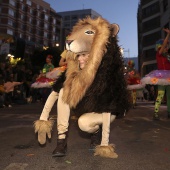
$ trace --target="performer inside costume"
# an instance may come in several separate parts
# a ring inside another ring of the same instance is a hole
[[[161,103],[164,96],[166,90],[167,102],[167,106],[168,118],[170,118],[170,63],[168,51],[168,44],[170,35],[170,31],[167,27],[166,29],[163,29],[167,34],[164,40],[162,39],[158,40],[156,43],[156,54],[157,66],[158,70],[155,70],[146,75],[143,79],[142,77],[142,82],[146,84],[157,85],[158,85],[158,92],[155,104],[155,107],[153,117],[154,120],[160,120],[159,114],[158,114]]]
[[[62,88],[59,93],[57,107],[58,111],[57,118],[57,129],[58,133],[57,138],[57,146],[51,155],[55,157],[65,156],[67,152],[67,134],[69,123],[70,110],[72,110],[78,118],[78,124],[81,130],[92,134],[91,142],[91,146],[95,147],[94,155],[112,158],[117,158],[117,155],[114,151],[114,145],[109,144],[110,124],[116,117],[123,117],[125,112],[129,109],[130,105],[128,99],[129,94],[127,89],[127,85],[124,76],[124,68],[123,61],[117,41],[117,34],[119,30],[119,26],[116,24],[110,24],[105,19],[98,17],[100,18],[94,19],[88,18],[81,20],[75,25],[71,34],[66,41],[66,48],[72,55],[67,55],[67,64],[66,79]],[[37,131],[39,134],[39,129]]]
[[[169,58],[168,51],[168,45],[170,34],[170,30],[168,29],[164,29],[165,32],[167,32],[167,35],[165,39],[163,40],[161,40],[156,43],[156,48],[157,52],[156,54],[157,64],[158,70],[170,70],[170,62],[168,56]],[[166,90],[167,100],[167,104],[168,118],[170,118],[170,85],[158,85],[158,93],[155,104],[155,110],[153,118],[156,120],[158,120],[160,119],[158,114],[160,106]],[[169,74],[169,79],[170,77],[170,72]]]
[[[133,60],[129,60],[127,66],[127,68],[125,76],[126,79],[128,84],[128,90],[130,90],[131,94],[132,103],[132,107],[135,108],[136,104],[137,94],[137,90],[142,89],[145,87],[143,86],[145,85],[141,84],[140,77],[139,73],[137,71],[134,66],[135,66],[135,64]]]

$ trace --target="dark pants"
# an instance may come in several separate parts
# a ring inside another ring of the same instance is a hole
[[[13,92],[8,92],[10,93],[5,93],[5,105],[7,106],[12,104],[12,98]]]
[[[40,91],[42,98],[42,102],[44,105],[48,97],[51,92],[52,89],[50,88],[41,88]]]

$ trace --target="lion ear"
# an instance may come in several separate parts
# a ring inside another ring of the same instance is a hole
[[[115,24],[111,24],[111,28],[113,29],[113,37],[115,37],[118,33],[120,29],[119,25],[114,23]]]

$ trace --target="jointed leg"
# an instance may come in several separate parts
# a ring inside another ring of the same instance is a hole
[[[42,112],[40,118],[40,120],[46,120],[47,121],[49,117],[50,112],[54,104],[58,98],[58,93],[54,91],[52,91],[48,97],[45,104]]]
[[[154,114],[153,118],[156,120],[159,120],[159,115],[158,114],[159,110],[163,97],[165,93],[165,86],[162,86],[158,85],[158,93],[155,103],[155,107]]]
[[[166,85],[166,89],[167,103],[167,108],[168,114],[168,118],[170,118],[170,85],[168,85],[167,87]]]
[[[99,129],[100,131],[100,127],[102,124],[102,140],[101,138],[97,139],[100,140],[100,144],[97,144],[99,145],[95,147],[95,151],[94,155],[98,155],[104,157],[117,158],[117,154],[114,152],[114,148],[113,145],[109,145],[110,126],[110,123],[114,120],[116,116],[109,113],[102,113],[102,114],[91,112],[93,113],[88,113],[84,114],[79,118],[78,122],[80,129],[89,133],[93,133],[92,137],[93,136],[97,136],[100,137],[95,133],[97,130],[97,134]],[[93,141],[93,138],[92,139]]]
[[[40,116],[40,119],[34,122],[35,133],[39,132],[38,133],[38,140],[40,144],[45,144],[46,142],[46,136],[47,134],[48,138],[51,138],[51,133],[54,122],[53,120],[48,120],[50,112],[54,104],[58,98],[58,93],[54,91],[52,91],[48,98],[49,99],[47,99],[42,112]]]

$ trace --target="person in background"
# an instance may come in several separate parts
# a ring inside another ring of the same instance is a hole
[[[46,78],[46,73],[47,73],[53,70],[54,69],[54,65],[52,63],[53,56],[51,55],[47,55],[46,59],[46,63],[43,67],[43,68],[40,72],[40,74],[37,79]],[[40,93],[42,97],[42,102],[44,105],[51,91],[51,88],[44,88],[46,87],[40,89]]]
[[[51,55],[47,55],[46,59],[46,63],[43,68],[42,73],[45,74],[48,72],[52,71],[54,69],[54,65],[52,63],[53,56]]]
[[[167,34],[164,40],[161,40],[157,41],[156,46],[156,50],[157,50],[156,54],[157,64],[158,70],[170,70],[170,64],[168,52],[168,46],[170,35],[170,31],[167,27],[166,29],[163,29]],[[168,113],[167,114],[168,118],[170,118],[170,85],[158,85],[158,92],[157,97],[155,103],[155,108],[153,118],[154,120],[158,120],[160,119],[159,114],[158,114],[161,103],[164,96],[166,90],[167,102],[167,109]],[[170,75],[169,76],[170,78]]]
[[[26,72],[25,77],[26,75],[25,81],[26,79],[25,84],[25,91],[26,95],[27,103],[31,103],[32,101],[31,90],[31,86],[33,75],[32,70],[31,69],[27,69]]]
[[[127,66],[127,73],[125,75],[126,80],[128,85],[127,88],[130,92],[131,94],[130,98],[131,98],[132,107],[135,108],[136,104],[137,94],[137,90],[140,90],[138,89],[142,90],[143,88],[143,86],[140,81],[140,76],[138,72],[135,68],[135,64],[133,60],[129,60]]]
[[[13,81],[13,75],[10,75],[10,78],[9,76],[7,80],[4,84],[5,96],[5,105],[8,107],[12,107],[12,97],[14,89],[15,86],[23,84],[23,82],[17,82]]]
[[[4,108],[5,107],[4,102],[5,89],[4,88],[4,81],[2,76],[0,76],[0,108]]]
[[[6,63],[4,62],[0,62],[0,76],[2,76],[5,81],[6,75],[6,70],[5,72]]]

